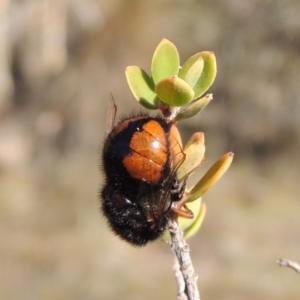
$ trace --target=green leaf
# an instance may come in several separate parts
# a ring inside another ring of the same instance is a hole
[[[181,70],[180,69],[179,74],[178,76],[184,80],[185,80],[193,89],[199,79],[204,67],[204,61],[202,57],[200,56],[193,56],[188,59],[188,60],[183,66]]]
[[[159,100],[155,92],[155,86],[153,81],[146,72],[137,66],[130,66],[125,69],[126,78],[129,86],[134,96],[139,102],[143,106],[148,109],[157,109]]]
[[[192,88],[183,80],[179,78],[176,76],[170,76],[170,77],[163,79],[157,83],[155,90],[159,98],[162,102],[171,106],[182,106],[190,102],[194,97],[194,92]]]
[[[210,102],[213,98],[212,94],[207,94],[207,95],[190,103],[187,107],[185,107],[176,115],[175,120],[177,121],[185,119],[190,118],[202,111]]]
[[[217,68],[215,56],[213,52],[204,51],[194,55],[195,56],[201,56],[204,61],[204,67],[200,77],[194,87],[195,97],[196,98],[197,98],[204,94],[209,88],[213,83],[215,79],[217,71]]]
[[[151,69],[152,77],[155,84],[156,84],[161,80],[170,76],[174,75],[178,75],[180,62],[179,58],[179,54],[175,45],[168,40],[167,39],[163,39],[156,49],[153,56],[152,60]]]

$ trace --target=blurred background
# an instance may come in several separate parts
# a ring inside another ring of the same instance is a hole
[[[99,210],[98,192],[102,181],[102,175],[99,169],[99,156],[106,129],[106,118],[112,93],[118,106],[118,115],[125,115],[140,109],[130,92],[125,79],[124,67],[137,64],[149,72],[152,54],[162,38],[167,38],[177,46],[183,62],[191,55],[204,50],[215,51],[219,72],[211,91],[215,98],[200,115],[181,123],[180,128],[185,141],[194,131],[205,131],[208,161],[191,180],[196,181],[220,156],[229,151],[235,152],[235,161],[221,181],[203,198],[208,207],[207,217],[198,235],[190,240],[191,253],[199,280],[200,293],[203,299],[281,299],[290,300],[300,298],[299,276],[293,271],[276,265],[275,258],[284,257],[300,262],[300,205],[299,201],[300,145],[300,1],[178,0],[154,0],[150,1],[128,0],[0,0],[0,299],[176,299],[176,287],[172,272],[173,256],[168,245],[158,241],[138,250],[119,240],[108,230]]]

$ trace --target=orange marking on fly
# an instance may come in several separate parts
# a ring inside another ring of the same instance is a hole
[[[127,128],[130,123],[137,121],[141,119],[145,119],[144,118],[142,115],[141,117],[137,117],[130,119],[128,119],[122,122],[117,126],[115,128],[112,135],[114,136],[123,131]]]
[[[158,122],[154,120],[152,120],[143,125],[142,130],[134,133],[130,142],[130,147],[133,153],[123,159],[123,164],[132,177],[137,179],[144,180],[151,183],[158,183],[162,178],[162,173],[165,166],[168,161],[168,146],[167,136],[164,130]]]

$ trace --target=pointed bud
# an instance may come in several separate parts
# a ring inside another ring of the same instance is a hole
[[[189,195],[186,202],[189,202],[194,200],[200,197],[210,188],[214,185],[227,170],[231,164],[233,159],[234,154],[231,152],[229,152],[219,159],[207,172],[201,179],[192,189],[189,193]]]

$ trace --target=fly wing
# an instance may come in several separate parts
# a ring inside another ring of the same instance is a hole
[[[115,125],[116,114],[117,112],[117,107],[114,100],[113,95],[111,95],[110,107],[107,118],[107,134],[111,132]]]
[[[157,212],[159,215],[166,211],[170,208],[172,204],[171,197],[171,190],[180,189],[181,182],[178,182],[177,173],[178,169],[185,160],[185,155],[183,151],[182,146],[181,138],[177,129],[175,126],[172,126],[171,131],[169,138],[169,166],[170,170],[168,175],[164,180],[161,188],[162,192],[160,199],[156,199],[157,207]]]

